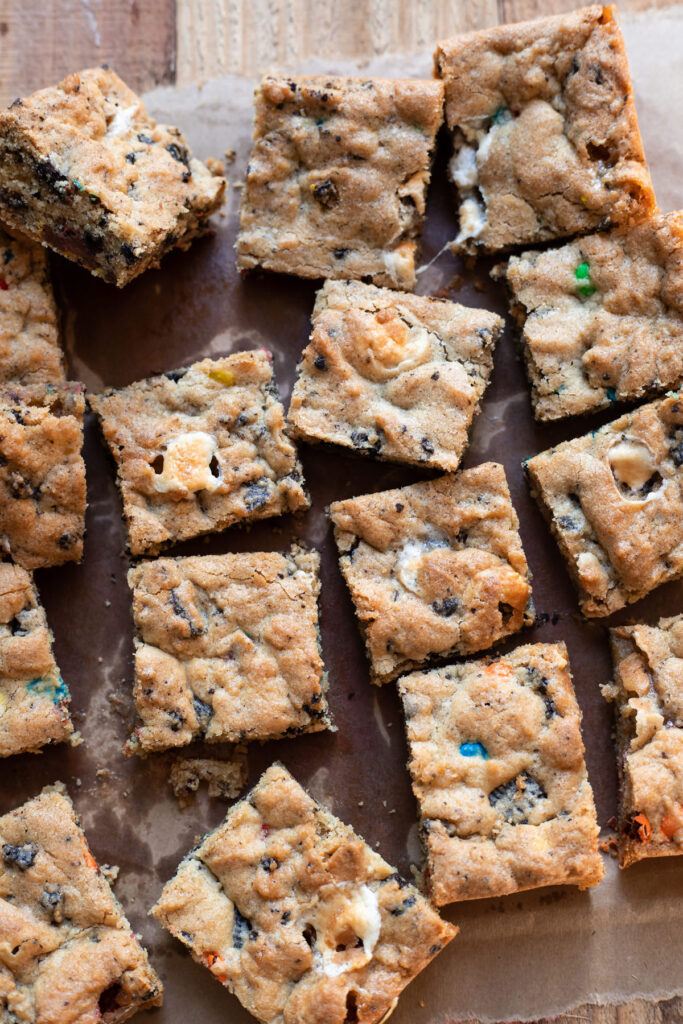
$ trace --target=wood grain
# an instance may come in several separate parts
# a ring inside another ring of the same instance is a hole
[[[586,0],[582,3],[575,0],[499,0],[500,12],[500,21],[506,22],[530,19],[551,14],[564,13],[588,4],[591,0]],[[676,6],[679,0],[616,0],[619,10],[625,13],[634,13]]]
[[[414,53],[428,48],[439,38],[490,25],[571,10],[580,4],[575,0],[46,0],[0,0],[0,102],[4,105],[17,96],[55,82],[71,70],[108,61],[136,91],[161,83],[187,83],[227,73],[256,75],[269,68],[293,66],[312,56],[323,58],[363,58],[392,53]],[[683,1021],[683,998],[654,1003],[638,1000],[618,1006],[581,1005],[552,1019],[552,1024],[673,1024]],[[676,0],[621,0],[622,12],[670,7]],[[535,1024],[551,1024],[551,1018],[544,1018]]]
[[[498,0],[477,0],[456,4],[450,0],[356,0],[347,4],[331,0],[177,0],[178,35],[177,82],[182,84],[215,74],[233,73],[256,75],[273,68],[292,66],[312,56],[323,58],[366,58],[388,53],[411,53],[429,48],[435,39],[471,29],[496,24],[499,16]]]
[[[137,90],[174,80],[176,43],[175,0],[0,0],[0,103],[4,105],[41,87],[54,84],[71,71],[96,64],[109,63]]]

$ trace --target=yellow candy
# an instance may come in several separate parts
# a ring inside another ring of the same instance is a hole
[[[9,704],[9,698],[4,692],[0,691],[0,718],[5,712]]]
[[[229,370],[220,370],[209,371],[208,375],[210,379],[225,386],[230,386],[235,384],[235,376],[233,372]]]

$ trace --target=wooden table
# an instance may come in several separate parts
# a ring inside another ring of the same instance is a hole
[[[110,63],[135,90],[144,90],[158,84],[184,84],[227,73],[255,75],[272,66],[286,66],[313,55],[323,58],[362,58],[388,53],[419,52],[437,39],[472,29],[576,8],[582,0],[333,0],[44,0],[0,0],[0,103],[4,104],[39,87],[54,83],[70,71],[95,64]],[[555,1024],[672,1024],[683,1021],[683,997],[654,1004],[638,1000],[619,1006],[582,1005],[554,1019]],[[619,0],[622,11],[636,11],[673,6],[672,0]]]

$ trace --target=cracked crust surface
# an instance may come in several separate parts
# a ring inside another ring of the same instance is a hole
[[[21,386],[61,382],[65,379],[63,360],[58,340],[58,314],[48,271],[47,255],[43,247],[22,238],[16,238],[0,227],[0,383]]]
[[[82,456],[84,401],[83,385],[71,383],[0,389],[0,548],[15,562],[28,569],[57,565],[82,559],[85,528],[86,496],[85,466]]]
[[[512,311],[518,320],[537,419],[551,420],[603,408],[616,401],[631,401],[677,386],[683,376],[683,212],[656,216],[643,225],[583,237],[557,249],[526,253],[510,259],[505,276],[512,298]]]
[[[592,790],[587,777],[580,727],[581,713],[574,694],[565,644],[526,645],[499,659],[476,661],[404,676],[398,683],[404,706],[413,789],[419,805],[423,840],[427,853],[428,892],[437,905],[462,900],[498,896],[546,885],[571,884],[584,888],[597,885],[603,876],[603,865],[597,848],[598,828]]]
[[[36,752],[47,743],[64,741],[72,735],[73,727],[69,713],[70,694],[62,680],[52,652],[52,635],[31,574],[20,567],[7,562],[0,562],[0,758],[22,752]]]
[[[454,154],[448,171],[459,192],[460,229],[454,248],[464,252],[490,252],[647,219],[655,211],[655,199],[639,133],[626,54],[614,8],[595,5],[569,14],[496,27],[460,36],[439,45],[435,56],[436,72],[444,79],[447,124],[453,134]]]
[[[248,796],[229,811],[225,821],[185,858],[174,878],[167,884],[152,914],[239,999],[245,1008],[264,1024],[343,1024],[353,1019],[358,1024],[377,1024],[393,1009],[402,990],[455,935],[458,929],[441,920],[426,898],[402,878],[349,827],[314,802],[283,766],[271,766]]]
[[[212,175],[203,163],[191,157],[184,136],[175,128],[155,123],[140,100],[112,70],[94,67],[68,76],[56,86],[44,89],[0,112],[0,211],[5,222],[120,287],[154,264],[174,246],[184,247],[205,230],[208,216],[223,204],[225,181]]]
[[[482,650],[533,622],[530,575],[518,530],[518,518],[512,505],[503,466],[487,462],[472,469],[409,486],[332,503],[329,511],[340,556],[340,565],[353,600],[370,662],[373,682],[384,683],[433,659]]]
[[[262,350],[239,352],[222,359],[206,359],[188,367],[89,398],[100,422],[104,437],[115,459],[132,555],[153,554],[172,542],[226,529],[231,524],[304,510],[310,503],[302,484],[302,473],[295,447],[285,434],[284,411],[274,384],[270,354]]]
[[[619,863],[623,868],[644,858],[675,855],[683,853],[683,615],[672,618],[662,619],[654,627],[643,623],[610,629],[610,637],[614,666],[614,682],[603,687],[603,695],[616,704],[618,764],[620,787],[619,812]]]
[[[327,680],[320,651],[317,601],[320,588],[318,553],[294,546],[288,554],[262,552],[158,559],[137,565],[128,572],[136,629],[134,694],[139,724],[129,742],[129,750],[142,753],[185,745],[198,738],[211,742],[259,740],[321,730],[331,726],[326,698]]]
[[[163,988],[91,853],[64,787],[57,784],[0,819],[0,1009],[5,1020],[23,1024],[75,1024],[104,1020],[111,1024],[121,1024],[140,1009],[161,1005]]]
[[[532,493],[547,517],[578,591],[581,608],[586,616],[604,616],[644,596],[660,584],[683,575],[683,406],[675,393],[625,415],[590,434],[563,443],[526,461]]]
[[[312,321],[313,331],[299,368],[288,415],[295,436],[308,441],[330,442],[384,459],[426,465],[449,471],[457,469],[467,445],[469,431],[487,385],[493,363],[493,350],[505,322],[495,314],[440,300],[382,289],[359,282],[327,282],[317,295]]]
[[[371,278],[375,284],[411,290],[414,286],[416,252],[421,232],[435,136],[443,120],[443,85],[433,80],[392,80],[322,77],[288,77],[268,75],[256,91],[254,143],[242,196],[237,264],[240,269],[261,268],[313,278]]]

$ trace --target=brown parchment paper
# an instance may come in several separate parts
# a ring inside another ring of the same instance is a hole
[[[172,755],[125,760],[120,751],[132,723],[132,627],[120,507],[110,460],[89,417],[86,440],[89,504],[84,564],[39,572],[38,582],[56,638],[56,656],[73,694],[73,710],[85,742],[75,749],[63,746],[0,763],[0,811],[4,812],[59,778],[69,786],[99,862],[121,865],[116,891],[166,985],[165,1006],[148,1018],[161,1024],[241,1024],[253,1019],[146,914],[192,842],[222,819],[227,805],[202,795],[181,812],[166,782]],[[683,991],[683,857],[642,863],[621,874],[608,857],[605,881],[589,894],[558,886],[496,900],[451,905],[445,912],[462,933],[404,994],[392,1020],[399,1024],[443,1024],[464,1018],[493,1021],[549,1015],[583,1001],[618,1002],[639,995],[658,999]],[[281,759],[308,788],[404,873],[421,860],[399,703],[393,686],[372,689],[349,598],[340,576],[324,509],[331,500],[414,481],[418,471],[301,447],[314,508],[302,519],[275,520],[176,547],[175,554],[284,548],[299,536],[323,551],[322,626],[324,654],[331,681],[330,701],[339,730],[250,748],[250,785],[273,759]],[[275,276],[238,277],[233,250],[240,190],[231,186],[225,217],[215,217],[216,232],[119,292],[57,257],[53,263],[71,374],[92,389],[121,384],[210,355],[265,345],[273,351],[276,377],[287,399],[298,358],[307,338],[315,285]],[[537,426],[532,419],[525,379],[508,331],[496,351],[494,375],[464,465],[492,459],[504,462],[534,578],[534,602],[547,621],[509,643],[566,639],[584,722],[587,761],[602,827],[615,812],[616,784],[610,713],[598,690],[611,674],[604,622],[583,622],[567,574],[522,478],[520,459],[608,420],[609,414],[552,426]],[[679,176],[683,160],[683,73],[680,66],[683,7],[662,14],[623,19],[642,127],[661,207],[681,206]],[[188,88],[157,90],[146,99],[156,117],[181,125],[199,156],[221,156],[228,146],[238,153],[228,177],[237,184],[244,174],[250,144],[252,81],[231,77]],[[505,313],[501,292],[491,286],[485,261],[470,271],[445,252],[420,276],[418,290]],[[426,264],[456,232],[445,176],[447,153],[442,146],[430,199],[423,255]],[[430,75],[431,55],[392,57],[361,66],[346,63],[289,70],[393,75]],[[682,611],[683,584],[672,584],[608,620],[611,624]]]

